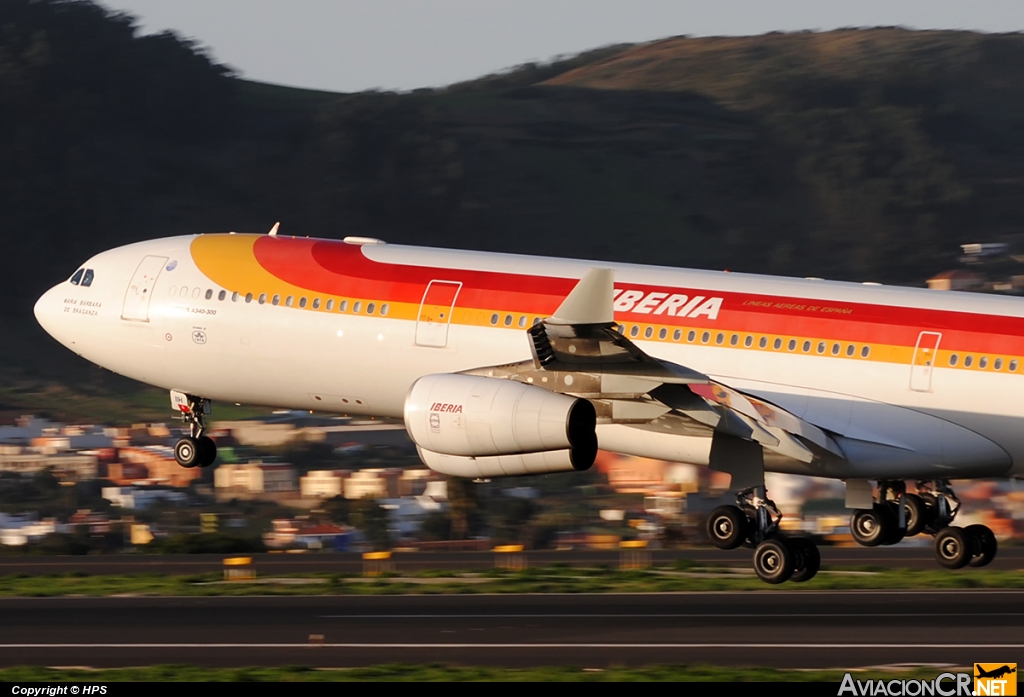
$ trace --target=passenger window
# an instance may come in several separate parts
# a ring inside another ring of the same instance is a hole
[[[748,348],[750,348],[753,344],[753,339],[752,335],[747,335],[745,338],[744,342],[744,346]]]
[[[504,324],[506,327],[511,326],[512,322],[512,315],[509,314],[505,316],[504,320]]]
[[[805,340],[802,347],[803,352],[806,353],[810,351],[811,347],[811,343],[809,340]]]
[[[638,336],[639,332],[639,328],[637,325],[633,325],[630,329],[630,336],[634,338]]]
[[[253,294],[251,293],[247,293],[245,298],[245,302],[250,304],[253,298]]]
[[[979,361],[979,369],[983,369],[987,368],[988,362],[988,358],[986,357],[982,357]]]
[[[680,329],[676,329],[673,334],[673,340],[678,342],[679,341],[680,341],[682,337],[682,333]]]
[[[326,304],[326,310],[328,311],[332,311],[334,306],[334,301],[333,299],[329,299]]]
[[[702,335],[701,338],[702,343],[706,344],[709,342],[710,338],[710,333],[705,331]]]
[[[1009,370],[1014,373],[1017,369],[1018,363],[1016,359],[1010,361],[1009,366]]]
[[[266,300],[266,294],[262,292],[259,296],[258,301],[259,304],[265,304]]]
[[[659,339],[664,340],[667,338],[667,330],[666,328],[662,328],[659,332]]]
[[[288,308],[293,306],[294,300],[293,296],[287,296],[286,301],[285,299],[285,304]]]
[[[381,306],[381,313],[380,311],[381,316],[387,316],[387,315],[389,311],[389,305],[386,303]]]
[[[348,305],[348,301],[346,300],[342,300],[339,305],[339,311],[342,312],[346,312],[347,310]]]
[[[846,355],[852,357],[855,352],[855,348],[853,344],[847,346]]]
[[[776,338],[773,344],[773,346],[775,350],[779,350],[781,348],[782,344],[782,339],[780,338]]]
[[[376,307],[374,303],[368,303],[367,308],[367,314],[371,315],[374,314]]]
[[[519,320],[518,325],[520,328],[524,328],[526,325],[527,321],[527,317],[525,316],[520,316]]]
[[[224,301],[226,297],[226,292],[225,290],[221,290],[218,295],[218,300],[220,301]]]
[[[79,285],[80,282],[84,273],[84,269],[78,269],[71,278],[70,281],[73,285]]]
[[[739,338],[737,334],[733,334],[730,339],[730,344],[735,347],[738,343]]]
[[[818,346],[817,347],[817,353],[820,354],[824,354],[825,352],[826,346],[824,342],[819,342]]]
[[[652,337],[653,333],[653,329],[650,325],[645,329],[645,333],[644,336],[649,339]]]
[[[231,297],[232,302],[237,302],[237,301],[239,297],[239,291],[238,293],[237,291],[232,293],[232,299]]]
[[[688,333],[687,337],[687,341],[691,343],[695,341],[696,337],[696,332],[692,330]]]
[[[768,341],[767,337],[762,336],[759,342],[759,348],[764,349],[767,347]]]
[[[276,306],[280,304],[280,296],[281,295],[275,294],[272,299],[272,303],[275,307]]]
[[[211,300],[213,296],[213,290],[208,288],[205,294],[205,299],[207,300]]]
[[[861,352],[861,356],[865,358],[869,356],[870,352],[870,347],[868,346],[863,346]]]
[[[301,308],[305,308],[307,304],[307,298],[305,297],[301,297],[299,303],[299,307]]]
[[[795,339],[791,339],[788,344],[788,348],[790,351],[794,351],[796,347],[796,343],[797,343]]]
[[[716,337],[716,344],[722,344],[724,341],[724,334],[722,333],[718,333]]]
[[[493,313],[490,321],[491,325],[497,325],[499,321],[499,316],[497,313]]]
[[[86,269],[80,285],[86,287],[91,286],[94,278],[94,273],[92,269]]]
[[[998,371],[1002,369],[1003,364],[1003,360],[1001,358],[997,358],[994,363],[994,369]]]
[[[357,314],[361,312],[362,305],[361,301],[356,301],[353,305],[353,312]]]
[[[832,355],[839,355],[841,348],[839,344],[838,343],[834,343],[831,351]]]
[[[319,298],[315,298],[312,303],[312,308],[315,309],[319,309],[320,307],[321,302]]]
[[[952,354],[949,358],[949,365],[952,366],[956,366],[958,362],[958,355],[956,354]]]

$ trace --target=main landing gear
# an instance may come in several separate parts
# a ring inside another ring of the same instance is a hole
[[[765,486],[760,486],[737,493],[737,505],[720,506],[713,511],[707,522],[707,533],[713,545],[721,549],[734,549],[742,545],[754,547],[753,567],[760,580],[772,584],[779,584],[789,580],[796,582],[805,582],[814,577],[820,568],[820,554],[814,542],[809,538],[783,535],[779,529],[782,514],[767,496]]]
[[[172,403],[180,410],[182,420],[189,424],[189,435],[180,439],[175,445],[174,450],[175,459],[181,466],[186,468],[211,466],[216,458],[217,450],[214,440],[203,434],[206,429],[204,416],[210,411],[210,401],[193,395],[187,395],[177,392],[171,392]]]
[[[906,493],[906,484],[901,481],[879,481],[877,500],[871,509],[858,509],[852,514],[850,525],[852,535],[858,544],[869,547],[895,544],[904,538],[924,533],[935,535],[934,550],[937,562],[945,568],[957,569],[969,566],[976,568],[988,565],[996,556],[998,545],[992,530],[985,525],[971,525],[965,528],[951,525],[961,505],[947,480],[917,481],[917,494]]]

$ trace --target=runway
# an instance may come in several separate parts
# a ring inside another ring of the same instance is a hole
[[[189,574],[221,571],[224,557],[238,555],[166,555],[123,554],[100,556],[0,556],[0,575],[22,573],[33,575],[78,572],[94,574]],[[825,568],[870,566],[888,568],[939,569],[928,540],[917,544],[908,542],[892,547],[864,548],[821,547],[822,562]],[[260,574],[317,573],[362,573],[362,559],[358,553],[323,552],[300,554],[261,554],[251,555]],[[493,552],[395,552],[393,558],[397,571],[415,571],[425,569],[468,570],[494,567]],[[702,565],[718,565],[750,567],[752,552],[747,549],[725,551],[707,548],[677,550],[651,550],[654,564],[669,564],[679,560],[687,560]],[[526,556],[530,566],[542,566],[556,563],[577,566],[619,565],[619,550],[527,551]],[[996,570],[1024,569],[1024,547],[1003,547],[989,568]]]
[[[913,663],[967,666],[975,662],[1017,662],[1024,654],[1024,591],[872,591],[826,592],[763,591],[734,593],[412,596],[0,599],[0,665],[96,666],[107,667],[177,663],[217,666],[296,665],[331,667],[430,662],[503,666],[568,665],[599,668],[614,665],[709,663],[720,665],[758,665],[791,668],[842,668]]]

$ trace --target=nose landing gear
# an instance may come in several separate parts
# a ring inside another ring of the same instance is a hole
[[[210,466],[216,458],[217,450],[214,441],[206,435],[205,415],[210,413],[210,401],[198,396],[171,391],[171,403],[179,410],[182,420],[189,424],[189,435],[179,440],[174,446],[174,456],[179,465],[186,468]]]

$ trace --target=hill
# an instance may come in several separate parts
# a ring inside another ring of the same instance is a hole
[[[30,317],[33,299],[97,251],[137,240],[201,231],[266,230],[280,219],[283,234],[321,236],[370,235],[390,242],[914,284],[950,264],[961,241],[1019,241],[1024,166],[1024,36],[876,29],[709,39],[675,38],[643,45],[607,47],[547,65],[530,65],[438,90],[340,95],[241,81],[195,44],[172,33],[141,37],[132,19],[83,0],[4,0],[0,50],[0,200],[6,253],[0,256],[0,313],[7,340],[0,349],[0,414],[28,408],[50,393],[51,411],[77,400],[51,396],[92,391],[98,401],[71,411],[146,411],[143,402],[160,399],[81,364],[43,337]]]

